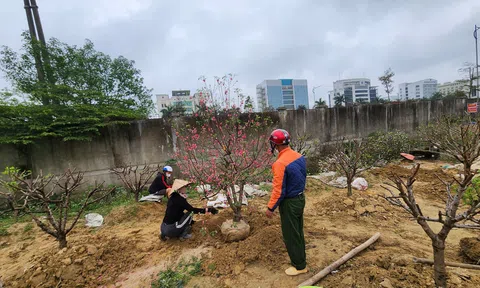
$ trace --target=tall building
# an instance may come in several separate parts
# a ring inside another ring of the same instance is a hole
[[[429,98],[437,91],[437,84],[438,86],[437,80],[433,79],[427,79],[411,83],[403,83],[399,84],[398,91],[400,101],[405,100]]]
[[[329,92],[329,106],[331,107],[335,105],[335,101],[334,98],[339,95],[343,95],[345,98],[345,103],[341,105],[350,105],[357,102],[373,102],[378,96],[377,86],[370,86],[370,79],[366,78],[353,78],[351,79],[346,79],[335,81],[333,84],[333,90]]]
[[[295,109],[302,105],[308,108],[308,89],[307,80],[289,79],[281,79],[277,80],[266,80],[256,86],[257,105],[258,109],[262,111],[270,107],[276,109],[280,107],[284,107],[287,109]]]
[[[457,91],[461,91],[465,92],[466,95],[469,96],[470,90],[467,82],[463,80],[457,80],[453,82],[446,82],[442,84],[438,85],[438,92],[439,92],[444,96],[451,94]]]
[[[182,105],[185,109],[185,115],[191,115],[196,111],[196,107],[199,103],[199,97],[196,95],[190,95],[190,90],[174,90],[171,97],[167,94],[156,94],[157,101],[157,105],[159,112],[160,117],[162,117],[162,110],[170,106],[178,105]]]

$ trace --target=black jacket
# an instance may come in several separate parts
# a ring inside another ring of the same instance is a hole
[[[150,194],[153,194],[159,191],[172,187],[168,182],[166,175],[163,173],[159,173],[150,186],[148,190]]]
[[[192,212],[196,214],[200,213],[205,214],[205,208],[195,208],[190,205],[185,198],[181,196],[178,192],[173,192],[170,196],[169,200],[168,200],[166,212],[164,217],[163,222],[167,224],[172,224],[180,220],[184,215],[184,211]]]

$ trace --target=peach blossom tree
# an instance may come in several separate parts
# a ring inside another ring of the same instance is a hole
[[[215,78],[215,85],[207,86],[205,78],[201,79],[205,86],[199,91],[205,97],[200,101],[204,108],[201,113],[196,114],[185,124],[177,132],[178,145],[176,155],[181,171],[189,177],[191,181],[203,185],[210,185],[212,189],[204,192],[207,199],[215,196],[220,192],[225,193],[228,203],[234,214],[233,222],[239,222],[242,218],[241,212],[244,195],[244,188],[246,183],[257,183],[268,178],[269,171],[273,158],[269,151],[268,138],[272,125],[272,119],[266,115],[255,114],[250,111],[243,114],[241,110],[243,97],[239,90],[234,88],[234,76],[230,74],[220,78]]]

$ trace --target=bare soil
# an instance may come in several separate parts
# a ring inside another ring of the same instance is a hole
[[[220,233],[220,227],[223,221],[232,217],[230,210],[223,210],[217,215],[197,215],[193,229],[194,237],[186,241],[170,240],[163,242],[159,240],[159,227],[165,211],[165,204],[151,203],[141,203],[115,209],[105,217],[105,224],[99,229],[86,228],[82,221],[68,237],[69,244],[67,248],[59,251],[56,241],[35,227],[31,230],[25,229],[26,223],[18,223],[9,228],[9,236],[0,237],[0,276],[6,287],[148,287],[159,272],[183,259],[188,259],[194,256],[202,258],[202,274],[192,278],[187,287],[294,287],[330,264],[377,232],[382,233],[379,241],[326,277],[316,285],[326,287],[379,287],[386,279],[395,287],[434,287],[432,276],[433,267],[413,263],[412,257],[432,258],[430,241],[421,228],[413,221],[406,219],[406,213],[399,208],[390,206],[381,196],[387,191],[380,186],[392,172],[406,176],[409,172],[407,164],[401,163],[371,170],[364,175],[371,185],[367,191],[354,191],[353,197],[347,197],[346,189],[338,189],[325,186],[319,181],[309,178],[306,192],[307,202],[304,219],[309,273],[295,277],[286,276],[283,271],[289,266],[289,259],[282,238],[278,213],[273,219],[266,218],[264,212],[268,198],[255,198],[243,211],[244,218],[251,226],[251,235],[244,241],[233,243],[225,243]],[[451,177],[454,172],[441,170],[442,162],[424,162],[415,187],[424,214],[435,216],[443,203],[434,195],[441,194],[445,190],[436,177]],[[446,256],[448,261],[461,262],[465,260],[460,247],[461,238],[478,238],[478,232],[467,230],[453,230],[448,238]],[[448,268],[451,287],[480,287],[480,271]],[[203,201],[192,201],[198,206],[203,206]],[[441,227],[433,223],[434,230]]]

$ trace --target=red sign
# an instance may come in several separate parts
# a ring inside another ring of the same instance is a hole
[[[470,113],[477,113],[477,103],[469,103],[471,104],[467,104],[467,112]]]

